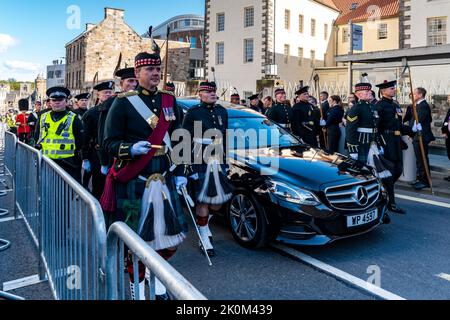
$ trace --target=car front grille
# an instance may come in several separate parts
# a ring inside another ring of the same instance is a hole
[[[332,208],[340,210],[352,211],[363,210],[370,207],[379,199],[381,191],[381,186],[376,179],[373,179],[368,181],[330,187],[325,189],[325,196]]]

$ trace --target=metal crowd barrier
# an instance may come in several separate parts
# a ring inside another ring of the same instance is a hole
[[[39,182],[40,172],[41,155],[39,151],[21,142],[17,142],[16,153],[15,155],[16,159],[15,186],[16,198],[16,205],[17,209],[24,218],[24,220],[28,228],[37,247],[39,247],[40,229],[39,201],[40,189],[40,180]]]
[[[104,273],[106,262],[106,231],[104,217],[99,203],[94,197],[54,162],[46,157],[42,157],[41,166],[41,182],[42,188],[41,211],[42,215],[41,256],[46,268],[50,284],[56,300],[95,300],[104,299],[105,289]]]
[[[132,230],[124,222],[116,222],[110,227],[107,237],[107,260],[106,264],[107,296],[107,300],[125,300],[124,261],[124,246],[125,244],[132,253],[135,281],[135,287],[139,288],[138,269],[138,258],[150,271],[150,292],[149,296],[151,300],[155,300],[154,287],[156,277],[163,283],[174,298],[178,300],[206,300],[206,298],[166,261]]]
[[[2,123],[0,123],[0,177],[4,178],[6,179],[0,179],[0,185],[4,186],[7,189],[0,190],[0,198],[4,197],[8,195],[8,186],[6,178],[8,171],[7,164],[6,162],[11,158],[14,153],[15,145],[15,136],[6,131],[6,126]],[[7,250],[11,245],[10,241],[4,239],[0,239],[0,251]],[[9,210],[4,208],[0,208],[0,218],[9,214]]]

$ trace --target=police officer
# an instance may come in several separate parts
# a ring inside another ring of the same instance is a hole
[[[39,132],[36,147],[42,151],[43,155],[53,160],[76,180],[81,183],[81,178],[80,174],[81,166],[79,154],[82,145],[83,137],[83,127],[81,122],[75,114],[67,109],[68,101],[71,91],[63,87],[52,87],[46,91],[49,101],[51,111],[42,114],[35,131]]]
[[[317,116],[316,117],[316,112],[312,104],[309,102],[310,96],[308,92],[309,90],[309,86],[305,86],[298,89],[295,93],[299,102],[296,103],[293,108],[293,133],[300,138],[307,144],[311,145],[313,147],[318,147],[317,138],[318,128],[320,128],[319,124],[319,120]]]
[[[408,134],[409,129],[402,124],[403,118],[402,110],[399,104],[394,99],[396,92],[397,81],[386,81],[376,86],[379,87],[381,99],[377,102],[376,107],[379,115],[378,130],[381,141],[381,145],[384,149],[384,158],[390,161],[388,168],[392,175],[390,178],[385,180],[385,185],[389,195],[389,200],[388,207],[390,211],[402,214],[406,213],[405,211],[397,206],[395,202],[394,185],[401,175],[403,171],[403,169],[402,135]]]
[[[109,111],[112,105],[116,98],[116,96],[112,96],[107,100],[99,105],[98,109],[99,111],[98,134],[98,140],[99,148],[98,152],[101,168],[101,173],[106,176],[109,170],[113,163],[113,159],[105,149],[104,146],[104,130],[107,117]],[[135,74],[135,69],[132,67],[118,70],[115,75],[116,77],[120,78],[120,87],[121,93],[126,93],[134,91],[138,85],[138,81]]]
[[[171,146],[170,135],[177,129],[181,127],[183,115],[182,110],[177,106],[176,99],[171,92],[157,90],[161,79],[161,59],[158,53],[141,52],[135,58],[135,71],[139,84],[136,90],[119,95],[114,101],[107,115],[104,133],[104,147],[115,159],[115,163],[109,172],[101,202],[104,211],[115,212],[115,220],[124,221],[166,260],[170,259],[175,253],[179,244],[184,240],[185,224],[180,200],[177,191],[188,185],[183,166],[174,167],[168,152]],[[165,287],[157,280],[155,290],[158,299],[168,299]],[[140,277],[140,293],[145,287],[144,279]]]
[[[207,254],[211,257],[216,255],[210,239],[211,234],[208,225],[208,219],[211,211],[217,211],[232,197],[232,189],[227,179],[225,160],[225,153],[226,131],[228,127],[228,114],[225,108],[217,104],[216,85],[214,82],[201,82],[199,88],[199,94],[201,103],[187,112],[183,124],[183,128],[188,130],[193,140],[193,160],[191,180],[194,187],[195,197],[197,201],[196,212],[200,235],[204,244]],[[214,153],[211,157],[203,159],[203,154],[213,154],[207,150],[214,146],[218,146],[218,154]],[[213,137],[205,136],[205,131],[215,130],[216,135]],[[196,124],[201,124],[201,130],[196,130]]]
[[[83,93],[74,97],[76,101],[75,102],[74,108],[73,112],[78,116],[81,121],[84,115],[88,110],[88,106],[89,102],[88,100],[90,96],[90,94],[88,93]]]
[[[286,94],[284,88],[277,88],[275,91],[275,102],[273,106],[266,112],[266,116],[270,119],[275,122],[289,131],[291,130],[292,121],[293,117],[292,108],[286,104]]]
[[[82,119],[85,133],[82,150],[82,167],[85,172],[83,176],[83,186],[87,189],[89,189],[89,181],[92,176],[92,193],[96,199],[100,199],[103,191],[106,176],[101,173],[101,167],[98,152],[100,147],[98,139],[98,127],[100,115],[100,110],[99,112],[100,104],[86,111]],[[114,93],[114,81],[107,81],[97,85],[93,88],[98,92],[98,98],[99,104],[106,102]]]

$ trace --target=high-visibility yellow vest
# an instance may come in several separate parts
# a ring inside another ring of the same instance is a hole
[[[53,121],[49,113],[46,113],[41,116],[40,127],[40,136],[39,141],[41,141],[42,151],[44,155],[52,159],[63,159],[73,157],[75,154],[75,137],[73,133],[73,121],[76,116],[74,113],[70,112],[68,114],[58,121]],[[62,132],[57,132],[58,128]]]
[[[9,128],[14,128],[16,126],[15,121],[16,120],[12,117],[8,115],[7,118],[7,124]]]

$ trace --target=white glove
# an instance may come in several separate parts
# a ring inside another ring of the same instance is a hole
[[[132,146],[131,151],[132,158],[133,157],[147,154],[150,150],[151,148],[151,144],[147,141],[140,141]]]
[[[416,132],[421,131],[422,131],[422,127],[420,123],[417,124],[415,121],[414,124],[412,128],[412,131],[416,133]]]
[[[82,168],[87,172],[90,172],[91,170],[91,165],[89,160],[83,160],[82,164]]]
[[[107,166],[101,166],[101,173],[106,176],[107,174],[108,176],[109,167]]]
[[[351,153],[350,155],[351,159],[356,160],[354,161],[358,160],[358,153]]]
[[[379,149],[379,153],[380,155],[384,155],[384,148],[380,146]]]
[[[325,125],[326,127],[326,120],[322,119],[321,121],[320,119],[320,126],[324,127]]]
[[[174,178],[176,179],[175,180],[176,188],[179,193],[181,193],[181,190],[187,186],[188,181],[186,177],[182,176],[178,176]]]

